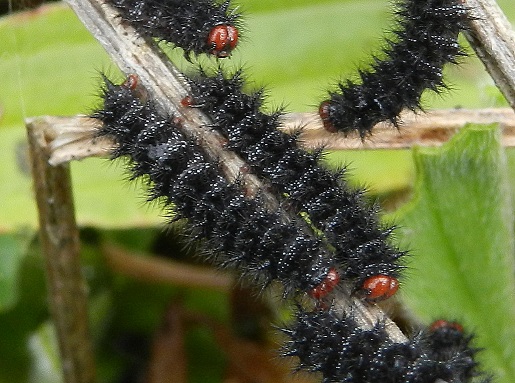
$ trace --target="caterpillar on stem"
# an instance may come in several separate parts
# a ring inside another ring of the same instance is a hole
[[[427,89],[438,92],[446,88],[442,73],[444,65],[448,63],[456,63],[458,57],[466,55],[457,42],[458,33],[466,29],[469,19],[465,6],[458,0],[406,0],[397,2],[397,28],[393,31],[394,39],[388,40],[380,58],[375,58],[369,69],[359,71],[359,82],[348,80],[338,84],[337,91],[330,91],[328,99],[320,103],[319,114],[325,129],[331,132],[341,132],[345,134],[356,132],[363,138],[370,134],[374,125],[382,121],[388,121],[398,127],[398,117],[403,109],[417,110],[421,109],[421,94]]]
[[[209,76],[201,70],[189,79],[191,91],[182,104],[199,108],[213,120],[211,127],[228,139],[226,147],[241,156],[258,176],[268,181],[278,195],[284,195],[289,206],[298,214],[305,214],[313,226],[322,233],[334,249],[335,264],[340,265],[341,278],[353,282],[354,290],[376,301],[390,297],[397,291],[398,279],[403,268],[402,259],[406,254],[393,246],[389,240],[392,228],[379,225],[376,206],[369,206],[364,199],[362,190],[349,187],[345,181],[346,169],[333,172],[320,164],[322,151],[308,152],[298,147],[298,134],[289,135],[278,130],[281,112],[267,114],[262,112],[263,90],[247,94],[242,90],[245,84],[240,70],[230,77],[220,69],[214,74]],[[369,288],[370,280],[382,276],[391,280],[392,288],[379,291]]]
[[[122,85],[115,85],[105,79],[103,106],[92,116],[104,122],[97,135],[111,137],[117,145],[113,152],[113,158],[128,157],[133,178],[143,177],[150,188],[150,199],[162,199],[165,205],[170,208],[176,219],[187,217],[193,234],[206,240],[212,251],[213,262],[223,267],[233,267],[263,288],[275,279],[284,284],[285,290],[299,299],[298,293],[307,293],[318,302],[332,291],[340,281],[331,253],[325,250],[322,242],[306,234],[305,221],[283,222],[276,213],[266,211],[259,203],[259,198],[250,199],[245,197],[240,185],[228,183],[219,173],[216,165],[206,161],[198,144],[180,132],[173,116],[166,117],[159,114],[150,101],[143,103],[136,94],[137,79],[131,75]],[[298,356],[300,369],[322,373],[324,383],[335,382],[384,382],[433,383],[439,379],[449,382],[461,381],[466,382],[479,375],[474,357],[477,351],[469,346],[471,337],[463,334],[463,328],[453,323],[440,321],[431,326],[428,336],[417,336],[406,343],[395,343],[389,339],[381,321],[369,329],[358,326],[349,312],[336,311],[330,302],[307,309],[297,303],[294,323],[281,330],[289,339],[283,349],[284,356]],[[373,295],[376,288],[370,287]]]
[[[204,53],[213,55],[219,58],[228,57],[238,44],[239,34],[240,16],[236,9],[232,8],[229,0],[220,3],[210,0],[108,0],[108,3],[118,10],[121,20],[130,24],[143,36],[171,43],[184,49],[186,58]]]
[[[310,222],[325,225],[324,240],[306,234],[306,228],[312,228],[299,218],[289,229],[274,229],[284,223],[256,207],[248,207],[258,200],[247,198],[238,184],[227,184],[218,173],[217,165],[207,161],[191,139],[174,133],[180,121],[168,116],[159,116],[150,103],[144,104],[133,95],[129,98],[123,92],[132,90],[129,84],[118,89],[108,82],[106,96],[112,87],[114,96],[113,105],[122,101],[131,107],[116,117],[119,110],[106,104],[95,116],[104,122],[104,134],[112,136],[119,145],[114,156],[128,156],[132,159],[134,175],[147,177],[150,182],[153,198],[163,197],[166,203],[174,203],[176,211],[189,217],[195,234],[206,239],[215,252],[213,259],[222,266],[232,266],[264,287],[274,279],[283,282],[286,291],[306,293],[316,300],[327,299],[327,305],[320,305],[314,310],[299,308],[295,311],[299,319],[285,331],[291,338],[289,354],[297,356],[306,370],[322,372],[325,381],[385,381],[431,382],[441,379],[470,381],[474,376],[463,371],[473,363],[453,348],[451,355],[442,361],[430,356],[431,345],[426,342],[391,343],[388,339],[376,343],[373,338],[385,336],[383,322],[378,322],[371,333],[355,324],[351,313],[336,312],[333,308],[330,294],[345,277],[345,272],[355,270],[350,261],[357,262],[370,249],[380,257],[393,254],[393,272],[398,272],[403,268],[395,262],[404,255],[387,242],[391,228],[382,229],[376,222],[374,206],[370,210],[363,223],[372,223],[373,230],[367,230],[367,226],[357,225],[348,232],[359,238],[371,237],[355,248],[355,256],[341,262],[332,252],[334,248],[325,248],[325,240],[331,245],[333,235],[344,219],[330,220],[323,214],[329,214],[332,195],[338,194],[338,189],[326,188],[320,191],[327,181],[323,178],[318,179],[319,170],[309,169],[315,176],[302,174],[297,159],[305,159],[300,164],[317,164],[319,154],[293,153],[296,142],[296,136],[282,137],[269,133],[277,127],[274,121],[280,114],[266,116],[259,111],[260,94],[249,95],[258,106],[250,108],[254,115],[242,117],[249,122],[263,120],[257,127],[270,125],[270,129],[265,129],[264,142],[246,142],[240,146],[243,154],[246,150],[249,163],[253,155],[258,160],[268,147],[276,156],[267,166],[282,165],[279,175],[251,164],[250,171],[261,172],[260,177],[271,180],[272,186],[300,212],[306,212]],[[355,353],[355,357],[378,368],[396,367],[392,376],[387,372],[362,380],[363,371],[344,365],[348,358],[345,340],[355,348],[360,342],[363,349]],[[361,192],[345,191],[342,196],[356,195],[356,199],[348,198],[344,206],[354,212],[362,211]],[[225,120],[240,121],[218,105],[210,113],[215,124]],[[396,290],[395,284],[383,295],[382,290],[366,283],[364,287],[370,290],[371,300]],[[229,139],[227,147],[233,151],[245,139],[246,131],[233,142]],[[375,263],[382,267],[382,258],[364,258],[363,265],[366,269]],[[204,103],[193,98],[184,99],[183,105],[204,107]],[[330,339],[341,339],[330,347],[318,347],[316,342]],[[339,174],[327,174],[340,187]],[[291,158],[279,154],[281,147],[291,154]],[[285,193],[279,192],[282,183],[291,188]],[[241,225],[234,217],[245,217],[245,225]],[[277,252],[281,239],[288,244]],[[369,272],[368,278],[387,274]],[[273,248],[260,248],[269,243],[275,243]],[[273,236],[262,229],[272,227]],[[229,138],[235,132],[229,129],[226,134]],[[343,331],[341,326],[348,327],[350,334]],[[305,177],[312,188],[304,186]],[[316,200],[317,195],[325,193],[322,199]],[[307,211],[308,205],[315,206],[314,210]],[[239,95],[231,107],[236,108]],[[220,112],[220,120],[212,117]],[[180,166],[175,171],[169,170],[174,166]],[[340,365],[330,364],[337,359]],[[396,360],[407,360],[397,365]],[[299,339],[291,334],[301,334]]]

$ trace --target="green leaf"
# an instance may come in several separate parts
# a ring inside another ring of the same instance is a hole
[[[16,304],[19,294],[19,271],[23,260],[26,254],[29,243],[33,236],[33,233],[26,233],[24,234],[0,234],[0,313],[9,310],[12,306]]]
[[[485,349],[480,355],[486,366],[497,374],[500,382],[515,382],[515,274],[514,219],[512,201],[507,178],[506,158],[500,142],[500,131],[494,127],[471,126],[462,131],[440,149],[418,148],[414,150],[417,177],[414,200],[398,212],[397,220],[401,227],[399,234],[403,243],[408,245],[413,255],[403,288],[402,296],[415,313],[427,322],[440,318],[456,319],[464,323],[468,329],[477,333],[477,344]]]
[[[44,262],[41,256],[41,250],[38,246],[36,241],[32,241],[21,261],[16,279],[16,294],[15,304],[7,310],[0,312],[0,362],[9,361],[8,368],[0,368],[0,383],[21,382],[27,382],[28,373],[31,362],[31,357],[28,347],[28,338],[35,333],[40,325],[49,318],[48,299],[46,295],[46,285],[44,275]]]

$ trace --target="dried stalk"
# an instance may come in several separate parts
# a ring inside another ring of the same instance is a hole
[[[466,37],[494,81],[507,100],[511,107],[515,109],[515,35],[510,23],[497,4],[494,0],[461,0],[469,8],[471,16],[475,19],[470,24],[470,30],[464,33]]]
[[[403,113],[401,117],[400,130],[395,129],[390,123],[379,123],[373,129],[374,134],[364,142],[358,137],[346,137],[342,134],[329,133],[321,126],[319,117],[309,113],[287,115],[288,119],[284,130],[290,130],[297,126],[304,126],[303,133],[301,139],[303,147],[310,149],[322,146],[330,150],[350,150],[407,149],[417,146],[439,146],[448,141],[456,132],[470,123],[481,124],[499,124],[502,131],[502,144],[506,147],[515,147],[515,112],[509,108],[476,109],[463,109],[435,110],[420,114],[409,112]]]
[[[105,245],[102,249],[105,259],[112,270],[117,274],[126,275],[141,281],[145,281],[153,283],[165,283],[192,288],[206,288],[226,293],[228,293],[233,285],[233,278],[229,275],[213,269],[205,267],[190,265],[158,257],[147,257],[140,254],[135,254],[113,245]]]
[[[78,231],[75,220],[69,165],[63,164],[54,167],[48,164],[50,153],[47,143],[53,139],[47,134],[49,127],[39,120],[28,120],[27,126],[31,157],[33,177],[39,215],[40,236],[46,267],[46,275],[50,307],[58,338],[64,382],[69,383],[92,383],[95,379],[95,368],[91,340],[89,334],[87,317],[87,289],[85,281],[81,274]]]
[[[346,150],[409,149],[416,145],[421,146],[436,146],[441,145],[460,129],[469,123],[488,124],[498,123],[502,131],[502,144],[506,147],[515,147],[515,112],[510,108],[470,110],[464,109],[436,110],[423,114],[406,113],[402,117],[402,125],[399,132],[387,123],[381,123],[374,127],[374,135],[365,142],[358,138],[346,137],[342,134],[328,133],[322,126],[318,117],[311,113],[291,113],[284,116],[282,129],[287,132],[303,127],[300,143],[305,149],[314,149],[322,146],[328,150]],[[45,116],[40,118],[53,127],[56,136],[54,140],[49,143],[51,151],[49,163],[54,165],[90,157],[107,157],[114,144],[110,140],[93,137],[99,122],[89,117],[63,117]]]

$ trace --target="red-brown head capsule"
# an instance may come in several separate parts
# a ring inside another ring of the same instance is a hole
[[[135,90],[139,83],[139,77],[135,74],[129,74],[126,79],[122,84],[122,86],[127,88],[130,90]]]
[[[326,296],[337,286],[340,281],[340,277],[338,273],[335,268],[331,268],[323,281],[317,286],[307,293],[313,298],[319,300]]]
[[[211,53],[219,58],[224,58],[230,56],[232,50],[236,47],[238,40],[238,32],[237,28],[231,25],[218,25],[211,29],[207,39],[207,43],[211,50],[210,53]]]
[[[460,323],[456,322],[451,322],[444,320],[436,320],[429,326],[429,330],[432,332],[436,331],[440,329],[445,329],[445,328],[449,329],[453,329],[459,332],[459,333],[463,333],[464,331],[463,327]]]
[[[337,130],[330,120],[330,110],[331,106],[330,101],[326,100],[321,103],[319,107],[319,115],[323,123],[324,128],[329,132],[333,133],[337,132]]]
[[[368,278],[363,282],[362,289],[365,295],[365,299],[370,302],[375,302],[385,300],[389,298],[394,295],[397,291],[399,287],[399,283],[397,279],[393,277],[385,275],[376,275]]]
[[[185,107],[189,107],[193,106],[194,102],[194,100],[192,96],[190,95],[188,95],[181,99],[181,105]]]

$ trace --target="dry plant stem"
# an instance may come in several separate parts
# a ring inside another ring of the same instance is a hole
[[[346,137],[342,134],[336,134],[328,133],[322,126],[318,117],[311,113],[296,113],[286,114],[283,118],[283,130],[287,132],[293,131],[302,125],[303,129],[300,144],[307,149],[323,147],[329,150],[346,150],[409,149],[415,145],[424,146],[436,146],[441,145],[445,142],[456,132],[469,123],[489,124],[498,123],[502,131],[502,144],[506,147],[515,147],[515,112],[509,108],[490,109],[469,110],[465,109],[437,110],[418,115],[410,112],[403,115],[400,131],[385,123],[381,123],[374,127],[374,135],[365,142],[358,138]],[[44,116],[39,118],[53,127],[56,137],[50,144],[51,151],[50,164],[55,165],[92,156],[99,157],[107,157],[113,145],[109,140],[94,138],[94,133],[98,127],[98,121],[87,117],[62,117]]]
[[[166,283],[180,286],[200,288],[206,288],[223,292],[228,293],[233,283],[232,278],[228,275],[209,268],[189,265],[182,263],[156,257],[141,256],[143,254],[135,254],[113,245],[105,245],[102,249],[104,255],[109,266],[117,273],[127,275],[140,280],[155,283]]]
[[[416,145],[421,146],[439,146],[446,142],[460,129],[469,123],[480,124],[499,124],[502,131],[502,144],[506,147],[515,147],[515,112],[509,108],[489,108],[487,109],[453,109],[435,110],[422,114],[408,112],[401,114],[399,131],[389,123],[379,123],[373,128],[374,134],[364,141],[357,137],[346,137],[341,133],[335,134],[327,132],[320,123],[318,115],[306,113],[296,113],[285,116],[284,127],[286,131],[292,130],[299,126],[303,126],[301,141],[302,146],[307,149],[323,147],[330,150],[346,150],[409,149]]]
[[[37,119],[52,127],[52,138],[48,144],[51,153],[49,163],[54,166],[63,163],[89,157],[108,157],[113,144],[111,141],[104,137],[94,137],[100,126],[99,120],[84,116],[63,117],[53,116],[41,116]]]
[[[474,19],[470,24],[470,30],[464,34],[494,81],[507,100],[511,107],[515,109],[515,34],[507,18],[494,0],[462,0],[465,5]]]
[[[28,120],[27,127],[31,157],[33,177],[39,215],[40,238],[46,265],[46,276],[50,307],[58,338],[64,383],[91,383],[95,381],[95,368],[91,340],[88,329],[87,300],[87,290],[85,281],[81,275],[78,231],[75,220],[69,165],[63,164],[54,167],[48,164],[50,151],[47,143],[53,138],[48,136],[48,126],[38,120]]]

